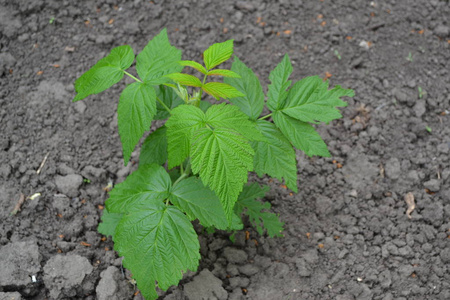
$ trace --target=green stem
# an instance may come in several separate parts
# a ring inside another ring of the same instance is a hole
[[[124,70],[123,72],[127,75],[132,78],[136,81],[142,83],[142,81],[133,75]]]
[[[199,96],[198,101],[199,99],[198,104],[199,107],[200,103],[202,96],[203,91],[201,87],[200,89]],[[204,85],[206,81],[207,77],[207,74],[205,74],[203,80],[202,85]]]
[[[171,109],[160,99],[158,98],[160,97],[156,97],[157,101],[159,101],[159,102],[169,113],[170,115],[171,113]]]
[[[186,167],[179,178],[174,182],[172,186],[174,186],[184,179],[185,178],[189,176],[190,174],[191,169],[190,158],[187,163]]]
[[[272,113],[269,114],[258,119],[259,120],[263,120],[268,118],[272,116]]]

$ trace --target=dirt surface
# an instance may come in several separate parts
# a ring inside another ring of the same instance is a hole
[[[124,81],[108,91],[73,105],[73,81],[115,46],[129,43],[138,53],[161,28],[167,27],[172,44],[183,50],[183,58],[201,61],[201,52],[213,43],[235,38],[235,53],[257,73],[266,88],[270,72],[287,52],[294,64],[293,80],[310,75],[330,76],[331,83],[355,89],[356,95],[343,110],[344,119],[318,127],[332,154],[332,158],[309,158],[299,153],[299,194],[293,195],[278,182],[251,176],[251,180],[270,184],[272,189],[266,198],[286,224],[285,237],[274,239],[260,237],[250,226],[248,241],[244,231],[237,234],[233,245],[225,232],[200,235],[202,260],[197,273],[188,273],[179,285],[161,293],[161,299],[443,299],[450,299],[450,75],[450,5],[448,1],[331,1],[327,0],[239,1],[118,1],[114,0],[84,1],[0,0],[0,278],[0,299],[140,299],[109,240],[105,240],[95,231],[107,195],[103,190],[110,180],[119,183],[138,165],[138,151],[134,152],[131,167],[124,167],[117,129],[116,106]],[[10,216],[21,194],[29,196],[40,192],[40,198],[26,199],[16,215]],[[37,170],[47,157],[38,175]]]

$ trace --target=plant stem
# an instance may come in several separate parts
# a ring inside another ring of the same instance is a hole
[[[198,100],[198,105],[199,107],[200,103],[202,96],[203,90],[201,87],[200,90],[198,99],[199,101]],[[202,85],[204,85],[206,81],[207,77],[207,76],[205,73],[203,80]]]
[[[268,118],[272,116],[272,113],[269,114],[258,119],[259,120],[263,120]]]
[[[169,113],[170,115],[171,113],[171,109],[160,99],[158,98],[160,97],[156,97],[157,101],[159,101],[159,102]]]
[[[174,182],[172,186],[174,186],[180,182],[180,181],[189,176],[191,169],[190,158],[187,163],[186,167],[179,178]]]
[[[142,81],[133,75],[124,70],[123,72],[127,75],[132,78],[136,81],[142,83]]]

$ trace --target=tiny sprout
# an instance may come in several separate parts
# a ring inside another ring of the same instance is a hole
[[[413,57],[411,52],[409,52],[408,57],[407,55],[406,60],[410,61],[408,62],[413,62]]]
[[[334,55],[340,60],[341,60],[341,56],[338,51],[339,50],[334,50]]]

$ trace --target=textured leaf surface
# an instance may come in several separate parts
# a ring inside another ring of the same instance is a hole
[[[139,165],[152,164],[156,164],[161,165],[165,163],[168,157],[167,150],[167,139],[166,135],[167,127],[160,127],[155,131],[150,134],[145,140],[142,146],[139,159]]]
[[[243,113],[237,106],[231,105],[224,103],[222,103],[217,105],[213,105],[207,110],[206,115],[206,123],[213,128],[228,128],[238,132],[249,140],[260,140],[264,139],[260,132],[256,128],[256,124],[248,120],[248,116]]]
[[[150,201],[157,200],[161,201],[169,197],[169,191],[172,183],[169,175],[162,166],[154,165],[144,165],[139,167],[136,171],[129,175],[125,181],[116,185],[110,193],[110,198],[106,201],[106,205],[109,212],[116,213],[126,213],[135,206],[141,203],[145,203]]]
[[[288,93],[287,89],[290,87],[291,83],[288,79],[291,74],[293,69],[288,55],[286,54],[283,59],[271,73],[270,72],[269,78],[271,83],[268,87],[268,96],[267,105],[270,110],[274,111],[278,109],[283,105]]]
[[[156,94],[156,95],[165,105],[171,109],[172,109],[184,103],[184,102],[176,93],[173,88],[160,85],[160,86],[155,88]],[[154,118],[156,120],[162,120],[167,119],[170,115],[170,113],[161,105],[159,101],[156,101],[157,112]]]
[[[168,38],[166,29],[163,29],[160,33],[151,40],[137,57],[136,70],[141,79],[146,82],[153,85],[158,85],[170,81],[165,75],[181,71],[183,67],[178,63],[181,59],[181,51],[171,45]]]
[[[231,222],[234,204],[243,186],[247,181],[248,173],[253,167],[253,158],[254,152],[246,139],[236,131],[225,128],[217,128],[213,130],[206,128],[201,128],[196,131],[192,147],[191,161],[193,173],[198,173],[204,184],[209,186],[219,197],[224,208],[228,221]]]
[[[207,74],[207,70],[200,64],[194,61],[184,60],[186,61],[180,61],[179,64],[183,66],[186,66],[191,67],[195,69],[203,74]]]
[[[136,145],[144,134],[144,132],[150,129],[151,123],[156,112],[156,95],[153,87],[144,83],[136,82],[127,86],[123,91],[120,97],[118,108],[118,121],[119,133],[122,144],[125,165],[127,164]]]
[[[200,179],[192,177],[181,181],[171,189],[170,201],[182,211],[186,213],[190,220],[198,219],[203,226],[208,227],[213,226],[218,229],[226,230],[228,226],[228,222],[227,220],[219,198],[208,188],[204,186]]]
[[[259,130],[265,138],[265,141],[252,142],[252,146],[255,152],[254,161],[254,171],[261,177],[265,174],[267,174],[282,181],[284,179],[287,186],[294,191],[297,192],[297,164],[295,151],[288,139],[283,134],[273,123],[259,119],[256,123]]]
[[[273,114],[273,119],[276,125],[295,147],[301,150],[309,156],[318,155],[318,156],[329,157],[331,156],[329,152],[325,143],[320,136],[316,131],[313,126],[309,124],[295,119],[287,115],[282,112],[278,111]]]
[[[172,110],[172,115],[166,123],[168,144],[168,163],[169,169],[179,165],[190,155],[190,143],[194,130],[206,126],[204,125],[205,115],[202,110],[196,107],[187,105],[182,105]]]
[[[149,299],[157,299],[158,295],[155,288],[155,280],[162,290],[166,290],[171,286],[177,284],[187,270],[196,271],[200,258],[198,237],[189,219],[177,208],[173,206],[167,206],[161,202],[153,201],[136,207],[123,217],[116,229],[116,234],[114,240],[116,249],[120,256],[124,256],[123,265],[131,271],[144,298]]]
[[[245,96],[245,95],[229,84],[217,82],[209,82],[202,86],[203,91],[204,91],[215,98],[217,101],[221,98],[228,99],[236,97],[241,97]]]
[[[230,69],[240,75],[241,79],[229,78],[225,78],[224,82],[234,87],[239,91],[245,95],[241,97],[236,97],[229,100],[237,106],[252,120],[256,120],[260,115],[263,109],[264,105],[264,94],[258,77],[254,74],[252,70],[236,57]]]
[[[98,232],[106,236],[110,236],[114,237],[115,233],[116,226],[117,226],[124,214],[120,213],[109,213],[107,209],[103,209],[103,213],[101,219],[102,222],[98,224]]]
[[[346,95],[351,97],[355,94],[352,90],[342,89],[339,85],[328,91],[328,81],[323,81],[319,76],[312,76],[303,79],[295,83],[289,91],[286,102],[280,109],[286,114],[294,118],[304,122],[316,123],[321,122],[329,122],[335,119],[341,118],[342,116],[336,107],[343,107],[348,104],[339,98]]]
[[[282,236],[283,227],[284,223],[280,221],[276,214],[269,212],[271,205],[267,202],[263,203],[255,199],[262,198],[269,189],[268,185],[261,187],[256,183],[245,186],[236,203],[235,210],[238,215],[244,212],[248,215],[251,222],[261,236],[263,234],[265,229],[270,237]]]
[[[183,85],[196,87],[200,87],[202,86],[202,82],[196,77],[192,75],[180,73],[172,73],[165,76],[167,77],[178,83]]]
[[[217,43],[212,45],[206,50],[203,52],[205,66],[209,70],[224,62],[230,58],[233,53],[233,40],[228,40],[228,41],[221,43]]]
[[[235,78],[240,78],[242,77],[238,74],[232,71],[225,69],[215,69],[210,71],[206,74],[209,76],[219,76]]]
[[[77,94],[73,100],[74,102],[83,99],[88,96],[93,94],[97,94],[105,90],[121,80],[124,75],[124,70],[130,67],[134,60],[134,54],[132,49],[129,45],[124,45],[112,49],[109,55],[96,63],[91,69],[86,72],[75,81],[75,90]]]

